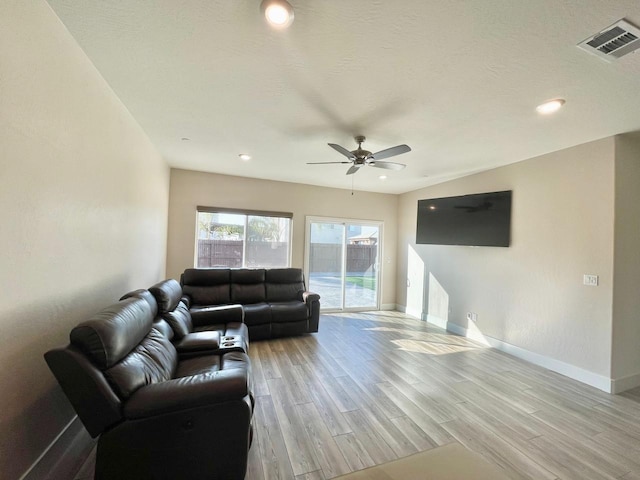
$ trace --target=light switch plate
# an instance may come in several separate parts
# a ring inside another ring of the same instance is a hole
[[[599,280],[599,279],[598,275],[585,274],[584,276],[583,274],[583,284],[589,286],[598,286]]]

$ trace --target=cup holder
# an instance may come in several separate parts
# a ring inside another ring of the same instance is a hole
[[[235,340],[236,339],[232,336],[225,336],[227,337],[223,337],[223,341],[226,341],[227,342]]]
[[[231,347],[235,345],[234,342],[225,342],[221,345],[224,347]]]

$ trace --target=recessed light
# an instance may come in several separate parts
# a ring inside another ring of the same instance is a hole
[[[251,156],[243,153],[244,154],[239,154],[239,158],[244,161],[247,161],[251,159]]]
[[[189,141],[190,139],[186,137],[182,137],[181,140],[184,141]]]
[[[261,4],[261,9],[268,23],[272,26],[279,29],[284,29],[290,26],[294,19],[294,14],[293,7],[285,0],[263,0]]]
[[[565,103],[565,99],[555,99],[546,102],[536,107],[536,111],[541,114],[550,114],[555,112],[559,110]]]
[[[386,180],[387,178],[387,176],[385,175],[380,175],[379,178],[381,180]]]

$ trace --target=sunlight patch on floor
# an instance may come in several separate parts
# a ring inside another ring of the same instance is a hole
[[[449,343],[440,343],[409,339],[401,339],[397,340],[392,340],[391,343],[395,344],[400,350],[418,353],[422,353],[432,355],[440,355],[463,352],[478,349],[474,346],[466,346]]]
[[[329,316],[350,321],[359,321],[357,320],[396,325],[406,325],[408,321],[414,321],[416,320],[406,317],[403,313],[388,311],[382,312],[362,312],[354,313],[356,312],[342,313],[324,313],[321,315]]]
[[[486,348],[486,347],[473,340],[453,334],[445,334],[435,333],[405,329],[388,327],[373,327],[363,329],[368,331],[389,332],[395,332],[412,337],[411,340],[419,340],[427,342],[449,344],[472,348]]]

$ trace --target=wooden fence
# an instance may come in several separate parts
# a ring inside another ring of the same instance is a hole
[[[198,239],[198,259],[197,264],[198,268],[221,267],[240,268],[244,265],[242,259],[243,251],[243,240],[228,240]],[[287,242],[257,242],[249,241],[246,248],[246,267],[258,266],[269,268],[282,267],[288,264]],[[342,245],[313,243],[311,247],[310,256],[310,271],[315,273],[340,272],[342,259]],[[347,245],[347,260],[346,271],[356,273],[366,272],[372,268],[376,261],[378,250],[378,245]]]
[[[324,244],[316,243],[311,245],[310,256],[310,271],[315,273],[334,272],[340,272],[342,259],[342,246],[338,244]],[[370,270],[376,262],[378,245],[347,245],[346,258],[346,271],[350,273],[361,273]]]
[[[230,240],[198,239],[198,258],[197,265],[199,268],[222,267],[239,268],[243,266],[243,240]],[[250,268],[256,266],[269,268],[282,267],[288,265],[288,258],[287,243],[283,242],[255,242],[251,241],[247,243],[245,254],[246,256],[246,266]]]

